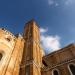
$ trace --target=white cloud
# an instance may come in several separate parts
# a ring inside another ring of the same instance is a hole
[[[60,49],[60,37],[58,36],[46,36],[42,35],[41,38],[42,46],[47,50],[49,51],[47,52],[50,52]]]
[[[55,3],[55,6],[59,6],[59,4],[57,3]]]
[[[54,4],[54,0],[48,0],[49,5],[53,5]]]
[[[72,4],[73,0],[66,0],[65,2],[65,6],[66,5]]]
[[[47,31],[43,34],[41,34],[41,39],[42,45],[46,52],[49,53],[57,50],[60,49],[60,37],[56,35],[55,36],[49,35],[45,35]]]
[[[57,2],[54,0],[48,0],[48,3],[51,7],[51,5],[55,6],[55,7],[59,5],[58,2]]]
[[[60,1],[56,0],[46,0],[48,1],[48,5],[51,6],[55,6],[55,7],[63,5],[68,5],[66,6],[71,5],[75,4],[75,0],[58,0]]]
[[[40,32],[43,33],[47,32],[48,31],[47,27],[46,29],[44,28],[40,28]]]

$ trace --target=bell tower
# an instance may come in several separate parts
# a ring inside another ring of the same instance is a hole
[[[41,70],[40,72],[41,68],[42,62],[43,51],[40,44],[40,35],[39,28],[34,20],[32,20],[27,23],[26,24],[24,30],[24,34],[23,35],[25,40],[24,49],[22,60],[20,72],[20,75],[41,75]]]

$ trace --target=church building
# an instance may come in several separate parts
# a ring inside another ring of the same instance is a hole
[[[7,29],[1,28],[0,29],[0,75],[75,75],[75,45],[73,44],[71,44],[57,51],[51,53],[47,55],[45,53],[41,45],[40,38],[40,32],[39,27],[35,21],[33,20],[30,21],[26,23],[23,31],[23,35],[17,34],[18,35],[13,35],[11,32],[6,30]]]

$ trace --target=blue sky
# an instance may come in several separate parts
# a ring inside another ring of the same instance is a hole
[[[0,0],[0,27],[4,27],[8,30],[14,33],[14,34],[18,33],[22,33],[23,32],[23,28],[25,23],[33,18],[36,20],[40,27],[41,35],[42,38],[41,38],[43,45],[44,49],[49,52],[50,52],[54,51],[67,45],[75,41],[75,0]],[[48,43],[50,46],[45,47],[44,43]],[[49,44],[50,43],[51,43],[52,41],[53,45]],[[45,42],[47,41],[48,41],[50,42]],[[57,43],[57,48],[56,46]],[[42,28],[42,32],[41,30]],[[55,48],[53,48],[54,46]],[[52,49],[56,49],[54,50]],[[45,41],[44,40],[45,38]]]

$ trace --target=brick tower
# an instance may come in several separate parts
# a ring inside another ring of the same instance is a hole
[[[21,65],[20,74],[21,75],[41,75],[41,70],[40,72],[41,68],[42,62],[43,51],[40,45],[40,34],[38,26],[37,26],[35,21],[33,20],[29,21],[28,23],[26,23],[23,36],[24,36],[25,41],[24,48],[23,56]]]

